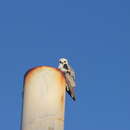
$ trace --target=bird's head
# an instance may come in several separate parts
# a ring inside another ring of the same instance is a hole
[[[65,65],[63,64],[68,64],[68,60],[64,58],[60,58],[59,60],[59,64]]]
[[[59,60],[59,64],[58,68],[63,72],[66,72],[68,64],[68,60],[64,58],[60,58]]]

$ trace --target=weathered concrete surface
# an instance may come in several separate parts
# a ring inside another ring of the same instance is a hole
[[[58,69],[50,67],[45,66],[41,66],[32,69],[26,73],[24,81],[24,88],[23,105],[22,124],[22,130],[63,130],[64,128],[64,117],[65,97],[65,80],[63,75]]]

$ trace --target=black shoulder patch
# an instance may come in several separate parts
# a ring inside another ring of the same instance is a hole
[[[64,66],[63,67],[68,70],[69,69],[67,65],[68,64],[64,64]]]

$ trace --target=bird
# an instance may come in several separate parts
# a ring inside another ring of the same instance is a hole
[[[59,64],[58,69],[62,72],[63,72],[66,82],[66,89],[67,93],[71,96],[74,101],[76,100],[76,98],[75,94],[74,89],[76,85],[75,80],[75,72],[71,66],[69,64],[68,60],[64,58],[60,58],[59,60]]]

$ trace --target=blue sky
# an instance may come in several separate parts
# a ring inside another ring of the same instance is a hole
[[[22,97],[21,97],[23,78],[24,73],[31,67],[42,65],[48,65],[57,67],[59,57],[67,57],[76,72],[77,84],[76,92],[77,98],[77,102],[72,102],[71,98],[67,95],[66,99],[65,130],[130,130],[130,44],[130,2],[127,0],[111,0],[107,1],[101,0],[64,0],[36,1],[32,0],[20,1],[15,0],[11,1],[7,0],[8,1],[0,1],[0,57],[1,61],[0,66],[0,78],[1,76],[0,84],[0,100],[1,104],[0,113],[0,119],[1,123],[0,128],[2,130],[18,130],[20,126],[21,107]]]

